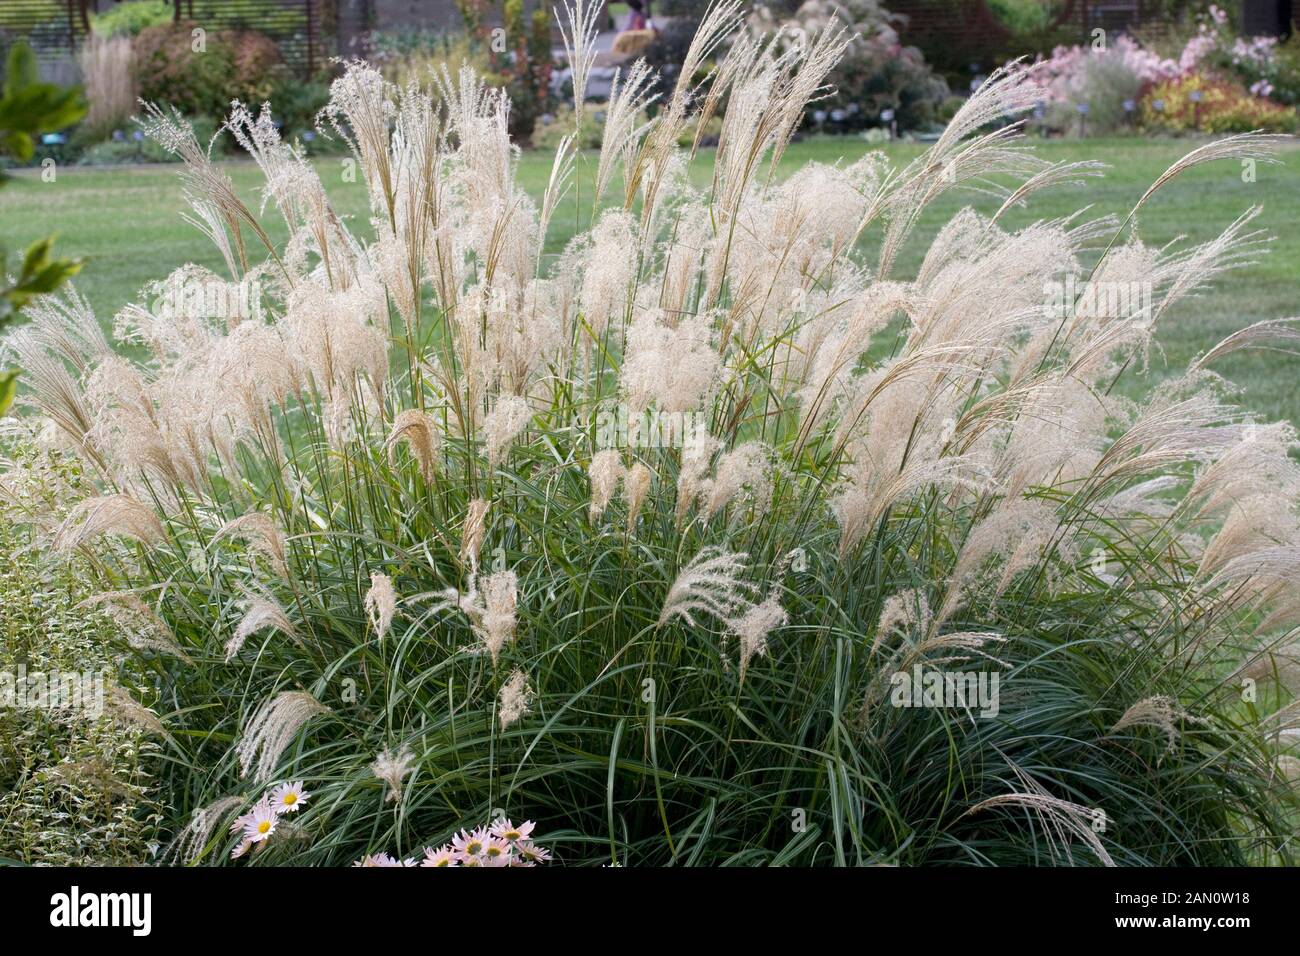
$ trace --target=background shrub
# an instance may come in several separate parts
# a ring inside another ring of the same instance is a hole
[[[128,0],[118,3],[101,12],[91,14],[91,27],[95,34],[104,37],[124,35],[134,37],[147,28],[168,24],[173,21],[174,13],[173,4],[167,0]]]
[[[146,28],[135,39],[135,49],[140,97],[147,101],[174,106],[187,116],[222,117],[234,98],[255,105],[268,99],[283,71],[282,59],[274,42],[263,34],[248,30],[233,30],[208,33],[204,52],[194,52],[192,31],[199,25],[189,21]]]
[[[326,80],[313,78],[301,79],[285,71],[276,81],[269,102],[273,104],[273,114],[277,122],[282,123],[282,133],[286,139],[302,139],[309,153],[337,151],[341,146],[316,134],[316,116],[329,100],[329,86]]]
[[[533,143],[539,149],[556,150],[565,137],[577,131],[576,145],[583,150],[599,149],[603,132],[603,120],[606,110],[605,104],[589,102],[584,105],[582,123],[575,124],[573,107],[567,104],[560,105],[554,114],[543,116],[534,132]]]
[[[1142,122],[1150,129],[1179,133],[1196,131],[1212,134],[1236,133],[1262,129],[1290,133],[1298,128],[1296,108],[1272,102],[1262,97],[1252,95],[1238,82],[1224,77],[1198,72],[1157,84],[1150,88],[1142,102]],[[1201,102],[1195,102],[1191,95],[1200,92]],[[1162,102],[1163,109],[1155,109],[1156,101]]]
[[[950,93],[946,82],[932,72],[918,48],[902,46],[894,28],[895,18],[876,0],[806,0],[788,20],[767,7],[758,7],[750,18],[750,29],[767,36],[782,24],[806,36],[816,36],[833,17],[849,28],[851,38],[845,54],[827,78],[832,94],[818,99],[811,108],[846,131],[871,125],[890,125],[879,117],[882,110],[894,109],[894,121],[900,129],[926,128],[934,122],[937,108]],[[811,111],[805,122],[813,122]]]
[[[136,163],[172,163],[177,161],[175,156],[135,128],[117,132],[113,136],[87,146],[78,153],[75,160],[78,165],[120,165]],[[202,115],[188,120],[205,149],[212,142],[215,156],[219,156],[230,146],[228,137],[217,137],[218,123],[212,119]]]
[[[444,64],[452,76],[458,75],[463,67],[470,66],[480,73],[486,72],[488,60],[478,44],[463,32],[425,31],[412,31],[408,33],[392,33],[375,31],[367,35],[364,43],[365,59],[380,69],[386,79],[402,87],[411,83],[426,84],[441,71]]]
[[[530,145],[538,118],[551,107],[552,37],[551,19],[548,5],[538,4],[529,15],[522,0],[500,0],[498,17],[508,47],[502,51],[493,41],[487,13],[495,4],[487,0],[456,0],[469,37],[486,59],[485,81],[506,91],[512,104],[509,120],[511,134],[520,145]]]

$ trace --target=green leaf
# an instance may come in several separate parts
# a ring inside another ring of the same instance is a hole
[[[34,153],[34,144],[32,138],[26,133],[15,131],[0,132],[0,152],[9,154],[23,162],[30,160]]]
[[[17,289],[29,296],[51,292],[66,279],[80,271],[80,263],[73,260],[52,258],[54,236],[35,241],[26,251]]]
[[[47,237],[31,244],[25,252],[20,273],[14,284],[0,291],[0,327],[14,321],[19,310],[36,296],[53,292],[68,279],[80,271],[81,263],[77,260],[54,258],[52,254],[54,237]]]
[[[16,369],[0,373],[0,416],[4,415],[8,410],[16,394],[19,373]]]
[[[7,62],[4,94],[8,96],[30,85],[38,83],[39,77],[38,63],[31,47],[24,41],[20,41],[11,48]]]
[[[77,87],[66,88],[42,83],[28,86],[14,93],[8,93],[0,101],[0,129],[8,132],[17,131],[30,134],[58,130],[78,121],[86,113],[86,103],[81,89]]]
[[[4,89],[0,97],[0,154],[10,155],[22,162],[29,161],[34,154],[36,137],[43,132],[50,132],[65,128],[79,121],[87,113],[87,104],[81,89],[40,82],[35,56],[27,44],[18,42],[11,51],[7,63]]]

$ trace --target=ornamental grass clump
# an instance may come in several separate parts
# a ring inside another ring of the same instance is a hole
[[[184,157],[193,219],[221,249],[225,275],[187,267],[186,280],[261,288],[258,316],[122,311],[116,337],[149,345],[148,358],[130,362],[101,347],[89,310],[47,306],[9,345],[33,375],[27,405],[94,477],[97,493],[49,531],[60,550],[86,556],[107,602],[148,623],[148,638],[122,636],[158,675],[177,832],[201,808],[203,846],[245,788],[291,779],[311,789],[311,809],[269,860],[343,866],[382,847],[405,861],[438,834],[455,845],[478,820],[529,817],[565,864],[1221,864],[1288,861],[1297,808],[1285,753],[1293,729],[1300,531],[1295,429],[1236,410],[1208,360],[1136,402],[1116,397],[1115,379],[1144,371],[1156,325],[1209,278],[1261,251],[1249,214],[1201,248],[1147,247],[1130,224],[1077,215],[1012,230],[967,208],[938,230],[915,277],[893,265],[933,198],[962,185],[1001,190],[1009,205],[1098,170],[1041,162],[1000,121],[1033,105],[1034,93],[1014,73],[991,76],[928,152],[899,169],[874,152],[849,165],[810,165],[779,182],[772,167],[847,41],[833,24],[806,46],[724,41],[740,24],[731,1],[707,16],[685,68],[651,119],[636,67],[618,85],[603,146],[597,196],[580,193],[579,158],[565,139],[540,202],[518,185],[506,100],[468,71],[399,89],[359,62],[336,81],[327,117],[354,150],[370,196],[371,229],[354,231],[332,209],[313,168],[277,134],[269,112],[236,107],[227,124],[266,172],[266,206],[285,220],[290,239],[276,247],[179,119],[154,111],[149,131]],[[726,104],[711,182],[692,188],[681,132]],[[1157,184],[1209,159],[1268,156],[1274,140],[1244,135],[1193,155]],[[547,223],[571,194],[585,225],[558,256],[545,255]],[[994,688],[999,700],[898,695],[912,674],[928,685]],[[1152,297],[1081,295],[1089,277],[1119,289],[1145,283]],[[590,41],[581,17],[566,33],[579,65]],[[1280,338],[1240,335],[1209,357]],[[1067,302],[1046,293],[1068,276],[1083,278]],[[242,843],[233,835],[202,861],[222,862]]]

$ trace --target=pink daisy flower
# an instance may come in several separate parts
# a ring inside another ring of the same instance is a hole
[[[452,848],[461,858],[464,863],[470,858],[475,858],[482,855],[486,847],[488,836],[484,828],[478,828],[471,832],[463,830],[452,839],[451,844]]]
[[[516,843],[515,848],[523,865],[535,865],[551,861],[553,857],[549,850],[530,841],[526,840]]]
[[[447,845],[435,849],[426,847],[425,858],[420,862],[420,867],[454,867],[459,865],[458,855]]]
[[[486,866],[508,866],[512,856],[512,845],[508,841],[495,837],[490,837],[486,840],[482,856]]]
[[[503,819],[497,821],[491,828],[491,835],[514,844],[529,838],[536,825],[531,821],[527,821],[517,826],[513,825],[509,819]]]

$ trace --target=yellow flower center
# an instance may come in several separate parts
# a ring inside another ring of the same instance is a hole
[[[522,838],[521,832],[514,830],[504,833],[504,838],[510,841],[516,841]]]
[[[494,846],[490,846],[487,850],[487,855],[494,857],[501,855],[501,848]]]
[[[260,821],[257,827],[259,834],[265,834],[269,832],[271,828],[271,821]]]
[[[466,853],[473,855],[482,852],[483,847],[482,843],[476,841],[472,841],[466,845]]]
[[[289,792],[283,798],[283,803],[286,805],[294,805],[297,801],[298,797],[294,792]]]

